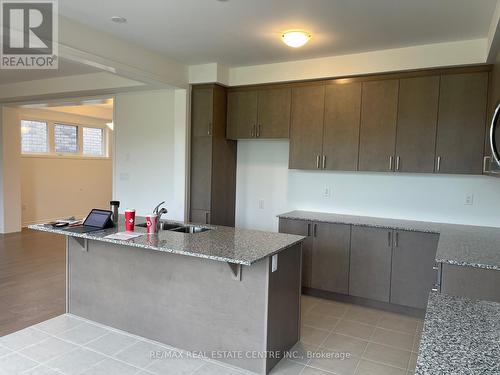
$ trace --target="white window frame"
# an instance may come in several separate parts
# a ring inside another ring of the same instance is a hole
[[[111,137],[111,130],[106,126],[101,126],[84,123],[78,123],[70,121],[49,120],[41,118],[31,117],[26,117],[22,116],[19,121],[19,131],[21,132],[22,121],[28,121],[43,122],[47,124],[48,151],[43,153],[25,153],[21,151],[21,157],[28,157],[75,158],[92,159],[110,159],[111,157],[110,143]],[[55,138],[54,129],[56,124],[63,125],[77,126],[77,147],[78,149],[76,153],[65,153],[55,152]],[[103,148],[103,155],[91,155],[83,154],[83,127],[92,128],[97,128],[102,130],[103,140],[102,138]],[[22,138],[20,140],[22,143]]]

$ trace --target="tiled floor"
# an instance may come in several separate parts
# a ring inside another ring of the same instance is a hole
[[[96,374],[110,375],[147,374],[167,374],[222,375],[241,374],[241,371],[199,358],[191,358],[172,348],[132,335],[68,315],[62,315],[52,319],[0,338],[0,375],[11,374],[51,375]],[[329,374],[348,375],[352,374],[365,375],[405,375],[413,373],[422,324],[420,320],[351,305],[332,302],[304,296],[302,302],[303,324],[301,341],[297,344],[292,358],[281,361],[271,374],[282,374],[325,375]],[[157,358],[151,358],[151,352],[157,353]]]

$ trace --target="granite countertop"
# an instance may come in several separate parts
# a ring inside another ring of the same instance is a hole
[[[163,230],[156,234],[148,235],[146,229],[136,225],[146,222],[143,218],[136,218],[135,232],[145,235],[125,241],[103,238],[111,234],[125,231],[125,224],[122,216],[117,227],[83,234],[73,233],[44,224],[30,225],[30,229],[86,239],[112,243],[164,252],[197,257],[243,265],[250,265],[264,258],[275,254],[302,241],[304,237],[300,236],[251,230],[247,230],[221,226],[203,226],[212,229],[205,232],[189,234]],[[188,225],[184,223],[176,223],[180,225]]]
[[[327,213],[304,211],[292,211],[277,216],[287,219],[307,220],[321,222],[346,224],[423,232],[436,233],[440,235],[435,261],[457,265],[500,270],[500,228],[418,221],[360,216],[331,213]]]
[[[455,375],[486,374],[500,374],[500,303],[485,301],[472,300],[462,297],[457,297],[431,292],[429,298],[415,375],[440,375],[451,374]]]

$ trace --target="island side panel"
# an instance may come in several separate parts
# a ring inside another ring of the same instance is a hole
[[[277,254],[277,270],[272,273],[272,262],[269,262],[268,270],[269,276],[268,303],[267,350],[272,353],[280,352],[280,357],[269,356],[267,360],[267,373],[283,358],[284,352],[289,350],[299,341],[300,335],[300,309],[301,287],[301,273],[302,245],[299,243]]]
[[[243,268],[241,281],[234,280],[228,263],[94,241],[88,242],[88,251],[84,251],[74,239],[69,239],[69,312],[76,315],[185,350],[206,352],[208,356],[213,351],[263,352],[266,348],[266,339],[268,258]],[[218,358],[218,360],[259,373],[265,373],[266,361],[262,358]]]

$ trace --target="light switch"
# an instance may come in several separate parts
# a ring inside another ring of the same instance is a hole
[[[261,199],[259,201],[259,209],[264,209],[264,201],[265,200]]]
[[[278,265],[278,254],[276,254],[272,256],[272,272],[273,272],[277,271]]]

